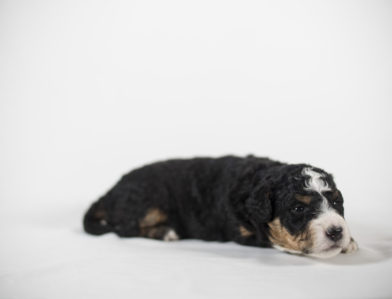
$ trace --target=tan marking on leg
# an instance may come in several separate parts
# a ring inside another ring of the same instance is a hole
[[[245,228],[245,227],[241,225],[239,228],[240,233],[242,237],[246,237],[250,236],[254,234],[255,233],[251,232]]]
[[[311,248],[311,239],[307,230],[303,233],[296,236],[290,234],[287,230],[281,223],[279,218],[275,218],[272,222],[268,223],[270,229],[269,234],[269,238],[272,243],[281,247],[291,250],[296,251],[303,252]]]
[[[303,203],[308,204],[311,202],[312,198],[311,196],[302,195],[298,194],[296,194],[295,197],[297,200]]]
[[[103,210],[97,210],[96,212],[95,210],[94,217],[99,219],[100,218],[105,218],[106,216],[106,212]]]
[[[164,222],[167,220],[167,215],[163,212],[157,208],[153,208],[153,209],[148,210],[144,218],[139,221],[139,227],[142,228],[151,227]]]

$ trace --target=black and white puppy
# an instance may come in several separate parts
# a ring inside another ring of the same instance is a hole
[[[244,158],[229,156],[220,158],[202,158],[169,160],[148,165],[134,170],[123,176],[115,186],[89,208],[84,218],[84,227],[86,232],[97,235],[113,232],[122,237],[145,237],[169,241],[189,238],[216,241],[234,241],[240,244],[263,247],[273,247],[291,253],[326,258],[357,250],[357,245],[351,236],[344,218],[342,193],[337,189],[332,176],[323,170],[306,164],[286,164],[268,159],[249,156]]]

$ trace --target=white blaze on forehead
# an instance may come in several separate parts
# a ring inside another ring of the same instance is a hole
[[[322,195],[322,192],[329,191],[331,190],[328,184],[323,178],[324,178],[324,174],[319,173],[313,170],[309,167],[303,169],[302,174],[311,177],[305,181],[305,190],[318,192],[318,193]]]

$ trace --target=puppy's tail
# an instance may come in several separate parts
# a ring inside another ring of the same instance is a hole
[[[112,231],[108,215],[103,202],[104,198],[101,199],[91,205],[91,206],[86,213],[84,217],[83,222],[84,230],[88,233],[95,235],[101,235]]]

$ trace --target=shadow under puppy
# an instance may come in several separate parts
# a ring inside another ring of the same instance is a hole
[[[123,176],[117,184],[89,208],[84,218],[84,228],[86,232],[96,235],[113,232],[122,237],[143,237],[169,241],[188,238],[215,241],[234,241],[240,244],[263,247],[273,247],[286,252],[323,258],[354,251],[358,248],[356,243],[352,238],[344,218],[343,198],[336,186],[331,175],[321,169],[304,164],[287,164],[264,158],[227,156],[219,158],[176,159],[154,163],[134,170]]]

